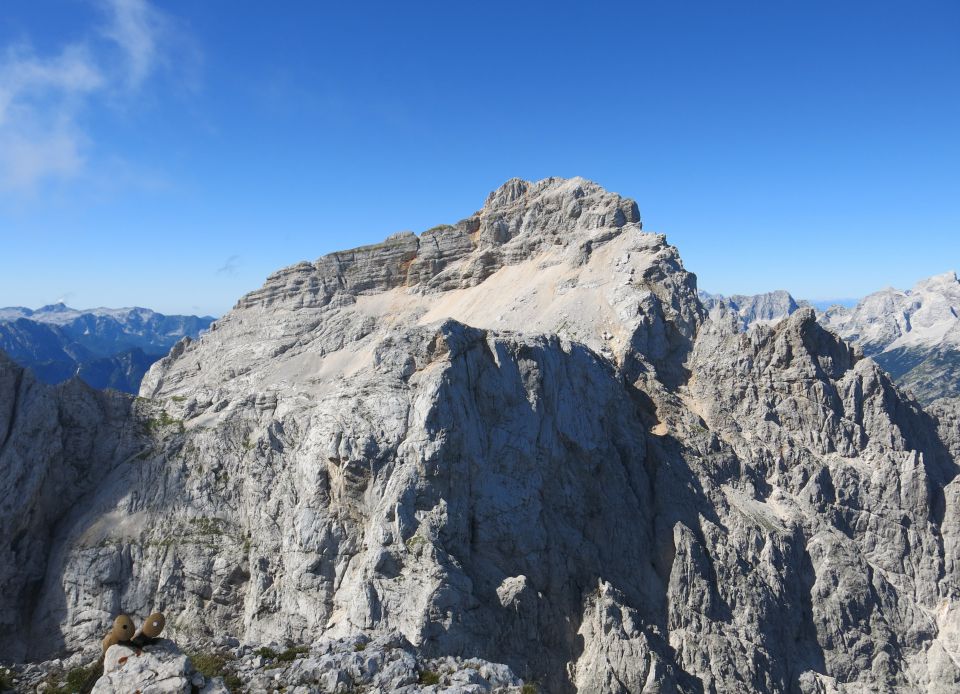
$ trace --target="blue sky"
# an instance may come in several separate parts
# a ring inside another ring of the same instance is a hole
[[[890,285],[902,287],[960,264],[960,2],[666,0],[625,3],[330,3],[167,0],[4,0],[0,29],[0,305],[36,306],[62,299],[74,307],[143,305],[167,312],[220,314],[277,268],[338,249],[374,242],[395,231],[456,221],[478,208],[488,192],[509,177],[583,176],[638,200],[646,229],[666,233],[707,291],[748,294],[782,287],[809,299],[857,296]]]

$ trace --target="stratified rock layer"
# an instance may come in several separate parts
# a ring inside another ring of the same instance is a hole
[[[696,283],[664,236],[642,232],[635,203],[580,179],[512,180],[493,193],[479,212],[458,223],[294,266],[275,274],[195,342],[183,341],[146,376],[139,403],[113,426],[146,445],[138,457],[111,467],[127,453],[89,455],[88,466],[111,471],[68,515],[39,499],[25,504],[47,529],[44,542],[18,546],[13,556],[43,569],[27,610],[18,614],[4,593],[0,606],[19,621],[6,621],[0,645],[9,653],[34,657],[95,646],[91,638],[121,608],[139,614],[163,608],[171,636],[188,643],[227,633],[249,642],[310,643],[313,639],[399,633],[426,656],[477,658],[502,664],[551,692],[813,692],[840,691],[950,692],[960,686],[956,467],[958,415],[950,402],[928,413],[901,394],[882,371],[817,324],[810,309],[744,334],[722,305],[708,313],[697,297]],[[30,447],[34,431],[16,413],[2,420],[17,423],[16,446]],[[33,637],[24,648],[10,626],[30,621]],[[19,391],[5,386],[0,402],[19,402]],[[19,571],[0,566],[0,580],[15,581]]]

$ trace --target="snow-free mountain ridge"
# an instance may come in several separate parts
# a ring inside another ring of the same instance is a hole
[[[98,388],[109,387],[133,393],[139,390],[140,381],[151,364],[167,353],[174,344],[185,336],[196,337],[212,323],[213,317],[168,316],[143,308],[75,310],[59,302],[36,310],[20,307],[0,308],[0,349],[18,363],[31,369],[42,382],[56,384],[75,376]]]

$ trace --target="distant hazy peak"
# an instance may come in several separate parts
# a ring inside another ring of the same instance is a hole
[[[821,321],[847,339],[861,344],[868,355],[899,348],[919,346],[932,347],[947,341],[954,343],[960,334],[960,284],[953,270],[920,280],[909,290],[887,288],[868,295],[852,308],[833,308],[822,315]]]
[[[54,313],[71,312],[75,310],[68,307],[62,302],[57,302],[59,303],[49,304],[44,306],[37,310],[36,313]]]
[[[719,294],[711,294],[701,291],[700,296],[701,300],[708,309],[723,304],[732,312],[740,325],[741,329],[745,330],[755,325],[775,323],[791,315],[801,308],[810,305],[805,301],[798,301],[788,292],[782,289],[753,295],[734,295],[726,296]]]
[[[951,270],[944,273],[938,274],[919,281],[915,284],[910,293],[939,292],[960,292],[960,281],[958,281],[955,271]]]
[[[34,310],[21,307],[0,308],[0,350],[5,351],[15,362],[32,370],[40,381],[57,384],[77,374],[94,387],[110,387],[136,393],[143,374],[150,365],[184,337],[195,337],[210,326],[213,318],[192,316],[168,316],[140,307],[113,309],[104,307],[78,311],[59,302]]]
[[[68,323],[82,316],[110,317],[122,322],[131,318],[136,317],[142,320],[149,320],[153,318],[168,319],[194,318],[194,316],[174,314],[162,314],[148,308],[138,307],[128,307],[116,308],[100,307],[84,309],[75,309],[62,303],[46,305],[34,310],[26,307],[8,307],[0,308],[0,321],[13,321],[24,317],[37,322],[57,324]],[[210,316],[198,317],[213,320]]]

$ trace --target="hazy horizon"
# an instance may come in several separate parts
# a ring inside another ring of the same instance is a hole
[[[114,305],[106,305],[86,306],[72,305],[65,297],[61,297],[56,300],[45,304],[30,306],[19,304],[12,304],[0,305],[0,311],[11,309],[25,308],[35,312],[59,305],[63,305],[72,310],[83,312],[92,311],[100,309],[128,309],[143,308],[153,310],[164,315],[200,315],[174,311],[163,311],[151,306],[119,303]],[[797,295],[787,287],[775,287],[754,293],[758,294],[783,290],[791,294],[795,300],[805,300],[818,310],[825,310],[831,306],[840,305],[846,307],[853,307],[868,294],[857,297],[827,297],[815,298]],[[698,290],[714,295],[729,296],[744,293],[738,292],[724,292],[702,287],[698,281]],[[230,310],[233,306],[220,313],[203,314],[199,317],[208,317],[219,318]],[[908,286],[894,288],[900,290],[909,290],[916,282]],[[878,287],[875,291],[880,291],[889,287]],[[248,291],[256,290],[259,286],[251,287]],[[926,277],[916,279],[921,281]]]

